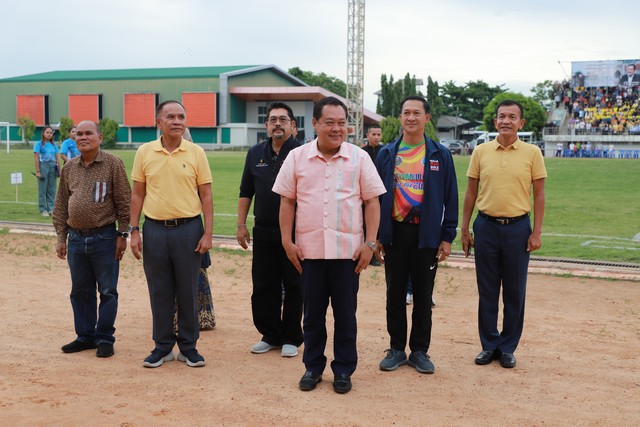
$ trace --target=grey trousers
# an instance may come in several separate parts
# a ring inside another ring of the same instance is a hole
[[[153,338],[156,348],[169,352],[177,342],[180,350],[184,351],[195,348],[199,335],[199,324],[196,304],[198,280],[202,254],[194,251],[204,231],[201,219],[197,219],[185,224],[169,227],[146,220],[143,226],[143,264],[148,286],[153,320]],[[176,337],[173,326],[174,297],[177,301],[178,311],[178,333]]]

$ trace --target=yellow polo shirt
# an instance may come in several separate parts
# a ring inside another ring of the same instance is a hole
[[[159,220],[193,217],[202,213],[201,201],[198,195],[198,186],[212,182],[212,175],[206,155],[202,147],[183,139],[179,147],[171,153],[164,149],[160,140],[151,141],[139,147],[135,155],[131,177],[135,181],[146,183],[146,193],[143,208],[144,215]]]
[[[525,143],[519,139],[513,144],[505,149],[495,139],[491,141],[476,147],[472,155],[467,173],[470,178],[479,179],[479,189],[476,204],[478,210],[495,217],[516,217],[531,211],[532,207],[532,199],[531,194],[533,181],[548,177],[541,151],[536,145]]]

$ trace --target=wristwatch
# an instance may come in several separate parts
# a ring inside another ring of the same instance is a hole
[[[371,250],[375,251],[377,248],[377,244],[369,241],[365,241],[365,243]]]
[[[127,232],[122,232],[118,231],[117,234],[118,237],[123,237],[121,238],[127,239],[129,235]]]
[[[139,226],[130,226],[129,229],[129,233],[132,233],[134,231],[140,231],[140,230]]]

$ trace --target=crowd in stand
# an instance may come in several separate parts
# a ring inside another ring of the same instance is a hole
[[[571,97],[565,104],[571,116],[570,127],[575,130],[575,134],[581,134],[596,133],[616,135],[629,135],[640,134],[640,86],[632,87],[600,87],[596,88],[574,87],[570,93]]]

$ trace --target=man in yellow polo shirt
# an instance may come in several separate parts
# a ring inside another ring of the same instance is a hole
[[[527,274],[530,252],[541,248],[541,236],[545,202],[544,182],[547,175],[542,154],[536,145],[523,143],[516,134],[524,125],[523,108],[517,101],[505,100],[498,104],[494,123],[499,135],[495,140],[477,147],[473,152],[467,173],[468,185],[464,201],[463,216],[461,227],[461,242],[466,256],[470,254],[471,247],[475,247],[475,260],[479,302],[478,323],[482,350],[475,359],[476,364],[485,365],[498,358],[504,368],[513,368],[517,364],[514,354],[520,339],[523,328]],[[502,286],[503,306],[502,332],[498,332],[499,295]],[[479,210],[473,225],[474,237],[468,229],[475,204]],[[534,222],[532,231],[529,216],[532,207],[531,194],[532,186]]]
[[[205,366],[205,359],[197,352],[196,343],[200,333],[196,304],[198,279],[202,255],[212,247],[213,210],[211,184],[212,178],[207,158],[202,148],[183,138],[186,121],[186,111],[178,101],[165,101],[156,108],[156,123],[162,134],[161,138],[142,145],[135,155],[132,173],[133,185],[131,201],[131,251],[138,260],[144,251],[143,264],[150,294],[155,348],[144,361],[143,366],[154,368],[174,359],[173,348],[177,342],[180,351],[177,358],[191,367]],[[178,335],[173,332],[174,298],[178,306]],[[142,241],[138,226],[142,210],[145,216]],[[204,213],[204,227],[200,215]]]

